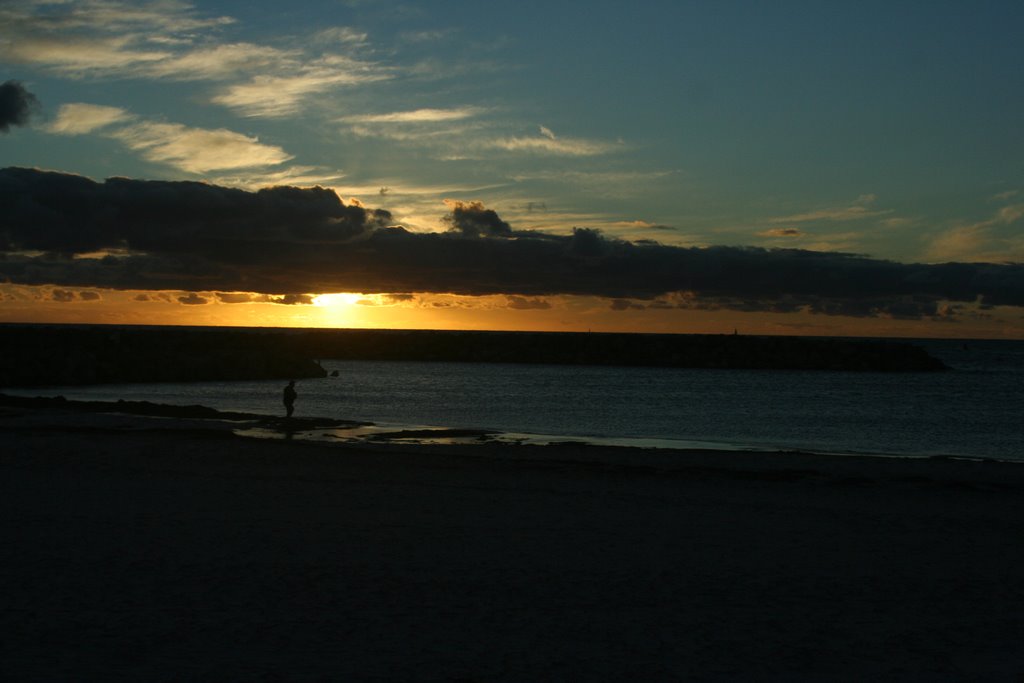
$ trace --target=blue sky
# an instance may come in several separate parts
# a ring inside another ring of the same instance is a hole
[[[331,186],[342,198],[389,210],[395,222],[412,231],[442,231],[453,201],[479,201],[517,229],[570,235],[574,227],[595,228],[612,237],[686,247],[745,245],[853,253],[908,263],[1024,261],[1024,83],[1024,41],[1019,40],[1024,8],[1020,2],[518,2],[514,3],[446,2],[153,2],[7,0],[0,8],[0,81],[18,80],[41,104],[31,123],[0,136],[0,166],[32,167],[105,178],[192,180],[249,189],[278,184]]]

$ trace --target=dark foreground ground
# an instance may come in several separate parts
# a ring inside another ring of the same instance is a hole
[[[1024,467],[1009,464],[715,453],[651,454],[577,447],[337,447],[295,442],[245,440],[197,421],[5,409],[0,416],[0,600],[0,679],[7,681],[96,680],[424,681],[921,680],[1020,681],[1024,669]]]

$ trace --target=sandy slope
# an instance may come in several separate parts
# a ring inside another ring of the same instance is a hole
[[[455,447],[390,449],[244,440],[182,422],[8,411],[0,416],[0,579],[0,680],[403,680],[418,681],[665,680],[1021,680],[1024,670],[1024,467],[997,463],[923,462],[713,453],[651,454],[582,448]]]

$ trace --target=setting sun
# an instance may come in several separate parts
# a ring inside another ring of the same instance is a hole
[[[329,293],[314,296],[312,300],[313,305],[321,307],[340,308],[352,306],[362,299],[365,295],[354,293]]]

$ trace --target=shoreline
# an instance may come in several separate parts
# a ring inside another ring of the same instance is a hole
[[[941,462],[950,461],[1022,465],[1024,460],[1017,458],[938,453],[901,453],[810,450],[687,440],[637,437],[597,437],[578,435],[549,435],[446,426],[380,423],[335,418],[302,416],[289,418],[271,414],[221,410],[201,405],[162,404],[149,401],[125,400],[110,401],[67,399],[62,396],[30,396],[0,392],[0,409],[26,409],[32,411],[63,411],[87,414],[117,414],[174,419],[208,419],[208,425],[229,425],[237,436],[256,439],[304,441],[335,445],[381,444],[396,447],[458,447],[499,446],[533,448],[587,447],[595,453],[602,452],[659,453],[667,457],[696,452],[733,457],[736,453],[775,457],[802,456],[829,458]]]
[[[14,551],[0,567],[9,607],[0,613],[0,677],[14,681],[57,679],[150,680],[626,680],[788,680],[951,679],[1016,680],[1024,670],[1018,644],[1024,639],[1024,471],[1014,463],[841,457],[796,453],[643,450],[582,445],[322,443],[239,437],[224,420],[6,407],[0,413],[0,542]]]
[[[556,446],[564,444],[580,444],[597,447],[631,449],[635,451],[656,450],[669,452],[699,450],[729,452],[777,453],[792,450],[762,446],[745,446],[733,443],[646,437],[601,437],[585,435],[545,434],[410,423],[384,423],[321,417],[295,416],[289,421],[277,414],[223,410],[201,405],[162,404],[146,400],[124,400],[68,399],[61,395],[31,395],[31,390],[15,389],[18,393],[12,394],[0,392],[0,410],[5,406],[76,411],[88,413],[117,412],[142,416],[161,416],[171,418],[198,418],[249,423],[234,430],[240,435],[248,438],[309,440],[324,443],[372,443],[389,442],[395,445],[472,445],[482,443],[533,446]],[[824,451],[797,451],[820,453]],[[905,457],[882,455],[878,457]]]

